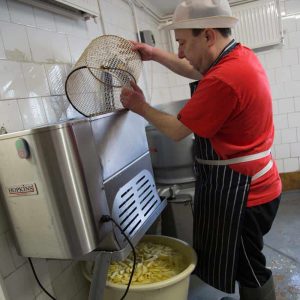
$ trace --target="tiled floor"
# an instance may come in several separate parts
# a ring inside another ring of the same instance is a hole
[[[268,259],[268,264],[273,271],[276,289],[277,300],[300,300],[300,191],[296,191],[292,192],[284,193],[282,200],[277,216],[273,225],[273,227],[266,237],[265,242],[265,253]]]
[[[276,219],[270,232],[266,235],[264,253],[266,254],[268,266],[272,269],[276,288],[276,296],[277,300],[300,300],[300,191],[284,192]],[[226,295],[210,287],[198,279],[192,276],[190,288],[189,300],[216,300]],[[238,291],[232,298],[239,299]]]

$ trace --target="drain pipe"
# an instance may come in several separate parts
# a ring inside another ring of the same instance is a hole
[[[124,0],[130,7],[131,8],[134,21],[135,29],[137,33],[137,37],[139,42],[141,42],[140,35],[140,31],[137,19],[135,4],[130,0]]]
[[[140,31],[137,19],[135,4],[130,0],[122,0],[124,1],[128,4],[132,11],[132,13],[134,21],[135,29],[137,34],[137,38],[139,42],[141,42],[140,33]],[[148,84],[147,84],[145,68],[143,66],[142,71],[142,72],[144,80],[146,91],[146,95],[149,102],[151,105],[151,99]]]
[[[104,22],[103,17],[102,10],[102,6],[101,1],[103,0],[98,0],[97,3],[98,1],[99,13],[99,17],[103,33],[103,35],[106,35],[106,31]]]

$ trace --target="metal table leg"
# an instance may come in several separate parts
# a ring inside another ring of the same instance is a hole
[[[104,295],[104,291],[106,283],[107,274],[108,270],[111,260],[112,254],[111,252],[106,252],[102,251],[97,254],[95,261],[92,280],[89,295],[89,300],[103,300]]]

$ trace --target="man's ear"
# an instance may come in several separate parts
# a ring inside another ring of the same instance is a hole
[[[211,46],[215,44],[217,36],[216,37],[216,33],[214,29],[210,28],[209,28],[207,29],[206,29],[205,33],[205,37],[209,47],[210,46]]]

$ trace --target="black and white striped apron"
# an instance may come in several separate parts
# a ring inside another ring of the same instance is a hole
[[[195,163],[196,181],[194,205],[194,227],[193,240],[194,248],[198,255],[198,262],[195,272],[203,281],[216,288],[227,293],[234,293],[238,256],[241,238],[241,233],[243,217],[246,205],[251,181],[258,178],[270,170],[272,166],[272,161],[253,177],[239,173],[231,169],[228,165],[235,163],[240,163],[257,159],[268,156],[271,152],[268,150],[264,152],[244,157],[227,160],[221,160],[212,147],[209,140],[195,135],[194,153],[196,157]],[[233,40],[224,50],[212,66],[218,63],[221,58],[232,50],[236,44]]]

